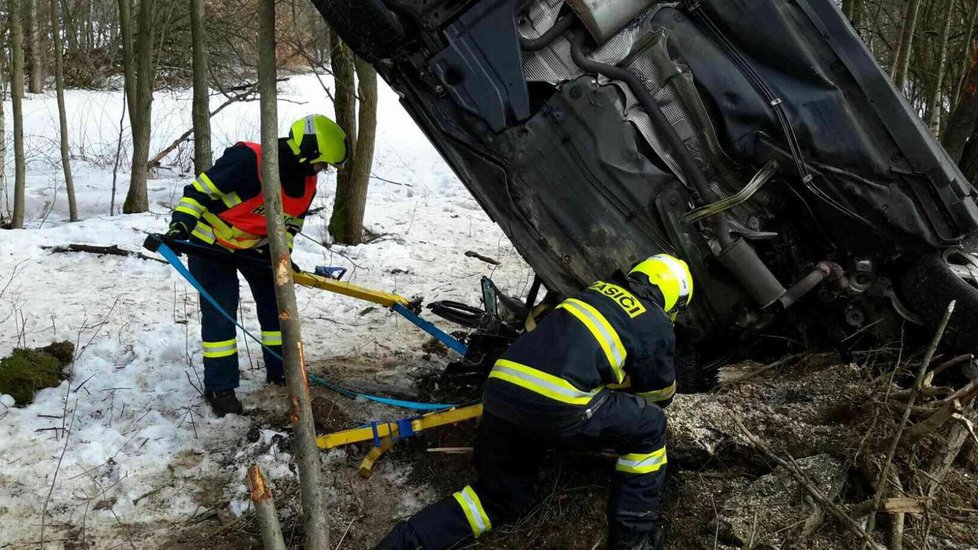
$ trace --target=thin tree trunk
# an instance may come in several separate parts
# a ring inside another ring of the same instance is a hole
[[[913,41],[921,0],[909,0],[907,5],[894,54],[894,62],[891,72],[891,77],[897,89],[903,92],[909,65],[910,56],[912,51]]]
[[[191,0],[191,22],[193,61],[192,75],[193,81],[193,106],[192,111],[194,142],[194,159],[195,173],[199,174],[211,167],[212,161],[208,81],[209,69],[208,53],[205,39],[206,31],[205,4],[205,0]]]
[[[136,92],[135,88],[136,84],[131,15],[131,7],[130,0],[118,0],[118,9],[120,28],[120,35],[122,46],[122,62],[124,74],[124,86],[131,128],[135,127],[136,108],[135,106]]]
[[[336,122],[346,132],[351,159],[355,153],[358,135],[355,78],[355,66],[353,53],[336,32],[330,29],[330,52],[331,64],[334,80],[334,111]],[[330,234],[339,241],[339,237],[334,228],[334,219],[337,229],[342,225],[339,221],[346,213],[338,214],[337,210],[345,208],[345,197],[351,187],[353,172],[353,163],[349,162],[343,167],[338,169],[336,180],[337,190],[334,207],[329,226]],[[345,229],[341,233],[344,241],[348,240]],[[360,242],[358,237],[355,241]]]
[[[60,5],[63,18],[64,35],[68,43],[68,51],[76,51],[79,49],[79,45],[77,41],[77,34],[73,17],[68,4],[66,0],[60,0]]]
[[[944,14],[944,23],[939,42],[939,49],[935,60],[937,71],[928,97],[926,110],[927,118],[926,122],[935,136],[939,136],[940,114],[943,109],[943,82],[946,71],[948,45],[952,18],[950,14],[953,8],[953,0],[944,0],[943,9],[939,13]]]
[[[342,186],[338,183],[329,229],[336,241],[345,244],[359,244],[362,240],[365,206],[375,144],[377,109],[377,77],[373,66],[356,56],[355,61],[359,92],[359,105],[358,134],[350,165],[349,176]]]
[[[966,144],[978,125],[978,46],[976,46],[969,57],[970,61],[962,87],[960,99],[949,117],[945,128],[942,142],[950,158],[960,166],[962,157]]]
[[[969,65],[970,57],[966,56],[962,56],[956,76],[956,82],[951,101],[950,110],[952,113],[960,100],[963,87],[969,71]],[[976,22],[978,22],[978,1],[972,0],[972,5],[966,22],[965,39],[963,42],[965,48],[974,48],[973,40],[975,33]]]
[[[282,332],[284,365],[290,406],[290,418],[293,426],[305,530],[304,547],[311,550],[329,550],[328,526],[322,492],[320,457],[312,414],[311,399],[304,361],[301,338],[301,325],[296,301],[290,255],[286,239],[278,161],[278,134],[276,76],[275,11],[274,0],[258,0],[259,33],[258,37],[260,108],[262,155],[262,175],[265,211],[276,295]]]
[[[73,222],[79,220],[70,162],[70,156],[68,138],[67,120],[64,93],[63,56],[63,44],[60,25],[60,9],[59,0],[50,0],[51,33],[54,56],[56,92],[59,116],[60,130],[60,150],[69,207],[69,220]]]
[[[133,149],[129,189],[123,207],[123,213],[140,213],[148,210],[147,171],[150,142],[154,75],[153,66],[154,42],[155,38],[153,24],[155,0],[141,0],[139,7],[138,24],[139,40],[134,52],[136,65],[136,110],[132,129]]]
[[[6,79],[2,75],[6,74],[6,62],[7,56],[2,53],[2,49],[0,49],[0,196],[5,200],[9,198],[5,173],[6,149],[5,113],[4,100],[6,96]],[[4,204],[0,204],[0,226],[6,223],[5,213],[9,215],[9,200]]]
[[[25,210],[25,160],[23,126],[24,66],[23,33],[21,18],[21,6],[19,0],[9,0],[9,18],[12,64],[11,90],[14,136],[15,172],[14,197],[14,205],[11,223],[11,228],[18,229],[23,227]]]
[[[28,90],[32,93],[43,93],[44,69],[42,53],[40,49],[40,39],[42,23],[38,15],[37,0],[27,0],[22,6],[24,38],[24,47],[27,64]]]
[[[256,515],[262,536],[262,540],[265,550],[287,550],[284,541],[273,498],[271,492],[268,488],[266,480],[257,464],[248,469],[247,480],[250,491],[250,497],[255,509]]]

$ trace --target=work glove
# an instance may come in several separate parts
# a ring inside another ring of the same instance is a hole
[[[189,232],[183,223],[175,222],[170,224],[169,228],[165,235],[168,239],[177,240],[189,240]]]

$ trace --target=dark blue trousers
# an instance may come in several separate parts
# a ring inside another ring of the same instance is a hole
[[[653,529],[660,506],[660,495],[666,472],[665,438],[666,418],[662,409],[630,394],[613,391],[604,394],[605,400],[588,416],[582,409],[580,421],[571,429],[540,424],[540,416],[528,412],[521,422],[513,417],[514,409],[506,409],[504,418],[493,413],[492,401],[485,401],[473,458],[480,477],[475,483],[419,512],[408,520],[400,523],[376,548],[386,550],[442,550],[519,518],[532,506],[533,486],[547,449],[612,450],[618,454],[607,511],[609,549],[634,547],[646,538]]]
[[[237,317],[239,300],[239,271],[248,283],[256,303],[262,343],[281,356],[282,344],[277,304],[271,269],[237,268],[232,264],[190,254],[188,263],[190,272],[207,292],[233,317]],[[204,383],[206,390],[215,392],[235,389],[239,384],[237,344],[237,327],[220,313],[209,301],[201,297],[201,336],[203,343]],[[268,380],[280,380],[284,377],[282,361],[263,348],[263,356]]]

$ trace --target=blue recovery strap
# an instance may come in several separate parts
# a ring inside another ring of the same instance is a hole
[[[184,277],[192,286],[226,318],[237,326],[249,337],[274,356],[281,359],[281,355],[262,344],[260,339],[243,327],[237,320],[221,307],[219,303],[212,297],[192,275],[173,250],[161,242],[158,251],[180,275]],[[423,403],[394,399],[357,392],[329,382],[312,374],[308,374],[309,381],[345,396],[353,398],[361,398],[396,407],[417,410],[424,410],[431,411],[447,409],[460,406],[455,404]]]
[[[463,356],[467,354],[467,347],[462,343],[439,329],[434,325],[428,321],[422,318],[401,304],[394,304],[393,309],[414,324],[434,337],[448,347]]]

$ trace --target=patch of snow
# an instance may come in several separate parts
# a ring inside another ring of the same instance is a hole
[[[112,245],[139,252],[146,234],[165,231],[171,209],[192,177],[179,166],[157,172],[149,182],[150,213],[118,215],[128,184],[128,163],[123,161],[116,181],[115,215],[110,215],[113,164],[124,100],[120,91],[69,91],[66,96],[77,198],[82,221],[69,224],[57,149],[57,110],[53,94],[30,95],[24,104],[28,158],[26,228],[0,234],[0,357],[18,346],[41,346],[60,339],[78,343],[78,355],[64,384],[40,392],[31,405],[16,409],[9,395],[0,400],[0,500],[0,539],[15,548],[39,539],[44,508],[46,548],[57,548],[62,534],[84,525],[96,548],[120,544],[119,523],[160,537],[140,536],[140,548],[166,539],[168,526],[181,525],[201,511],[214,483],[236,515],[248,509],[244,468],[258,462],[271,482],[293,477],[290,454],[280,451],[274,430],[262,431],[256,443],[247,443],[251,417],[215,418],[199,395],[202,377],[197,294],[169,265],[134,258],[54,253],[41,248],[74,243]],[[392,91],[381,84],[378,136],[374,173],[382,179],[371,180],[365,224],[383,237],[369,245],[321,247],[309,239],[297,238],[294,259],[299,266],[333,265],[349,267],[348,280],[365,286],[424,296],[427,301],[447,299],[476,303],[479,278],[488,274],[508,294],[525,293],[533,276],[496,225],[488,219],[403,109]],[[357,358],[418,360],[425,334],[382,308],[363,315],[366,303],[312,289],[296,288],[308,362]],[[314,111],[332,115],[332,106],[313,75],[295,76],[280,87],[280,129],[284,135],[291,121]],[[152,154],[163,148],[190,126],[190,92],[159,93],[154,100]],[[258,140],[258,104],[234,103],[211,120],[216,157],[237,140]],[[248,395],[265,385],[258,346],[239,337],[242,380],[239,394],[249,410],[257,405]],[[316,206],[325,210],[306,221],[305,234],[323,241],[335,191],[334,173],[321,176]],[[254,302],[243,283],[241,315],[249,330],[258,331]],[[504,262],[498,268],[462,255],[471,249]],[[347,451],[337,448],[323,455],[325,463],[341,462]],[[13,186],[12,154],[7,155],[8,188]],[[129,158],[128,127],[123,128],[123,156]],[[418,495],[405,494],[404,509],[413,509]],[[187,166],[189,144],[176,153]],[[0,208],[6,208],[10,198],[0,195]],[[224,100],[215,95],[212,110]]]

